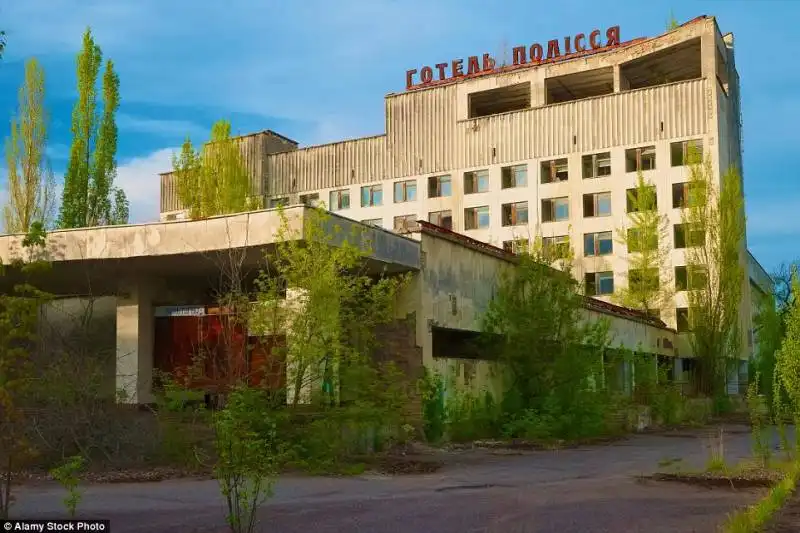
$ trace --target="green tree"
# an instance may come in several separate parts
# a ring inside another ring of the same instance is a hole
[[[19,91],[19,103],[18,116],[11,121],[11,136],[6,141],[7,182],[8,202],[4,207],[4,215],[5,231],[9,233],[27,233],[34,221],[39,221],[46,227],[50,227],[54,209],[54,177],[46,157],[47,131],[48,116],[44,105],[45,83],[44,71],[36,59],[26,61],[24,82]]]
[[[4,30],[0,30],[0,59],[2,59],[5,50],[6,44],[6,34]]]
[[[190,218],[195,219],[219,215],[241,212],[260,207],[260,202],[252,197],[251,175],[246,166],[237,139],[231,137],[231,126],[228,121],[220,120],[212,126],[210,141],[198,152],[188,137],[184,143],[180,154],[173,156],[173,167],[177,184],[178,197],[181,203],[189,212]]]
[[[670,235],[667,217],[658,211],[657,204],[656,187],[644,179],[643,174],[639,171],[636,187],[627,195],[628,213],[628,223],[617,230],[617,240],[625,245],[628,253],[627,285],[615,292],[614,298],[623,306],[639,310],[654,316],[660,316],[671,303],[674,292],[670,276],[663,279],[670,263]]]
[[[687,271],[695,273],[695,279],[691,281],[693,289],[688,291],[690,330],[689,339],[698,362],[698,386],[700,391],[718,398],[725,396],[726,376],[733,363],[738,364],[742,351],[742,330],[740,326],[740,313],[745,272],[743,262],[745,227],[744,203],[741,177],[737,169],[732,167],[725,172],[717,185],[711,160],[691,148],[689,159],[689,196],[687,208],[682,213],[682,231],[686,246]]]
[[[794,417],[796,427],[800,420],[800,299],[794,298],[787,312],[786,333],[776,357],[776,373],[782,389],[786,391],[789,401],[789,406]],[[792,289],[795,294],[800,294],[800,277],[797,267],[794,267],[791,282]]]
[[[102,113],[98,121],[97,102],[97,82],[102,62],[102,51],[94,41],[91,30],[87,29],[83,37],[83,46],[77,57],[78,100],[73,111],[72,124],[73,137],[67,169],[65,176],[59,220],[59,226],[63,228],[88,227],[102,225],[127,223],[128,203],[124,191],[113,186],[116,172],[117,131],[115,116],[119,106],[119,80],[111,60],[106,61],[102,82]],[[124,215],[124,219],[116,218]]]
[[[772,403],[774,389],[773,378],[775,370],[776,356],[783,337],[783,321],[777,305],[774,291],[761,296],[757,293],[752,294],[752,298],[758,299],[757,304],[757,313],[754,318],[754,333],[757,339],[757,348],[750,373],[752,375],[758,375],[760,379],[758,390],[767,395]]]

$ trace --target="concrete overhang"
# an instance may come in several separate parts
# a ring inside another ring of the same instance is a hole
[[[41,259],[51,264],[50,271],[37,275],[37,287],[61,295],[91,294],[96,295],[116,293],[121,283],[138,278],[172,279],[177,283],[191,284],[204,279],[219,278],[224,267],[233,260],[244,270],[254,271],[266,264],[265,254],[275,247],[281,236],[282,218],[280,209],[270,209],[190,221],[177,221],[52,231],[48,233],[44,249],[30,251],[22,246],[23,235],[0,235],[0,260],[7,266],[18,260]],[[368,272],[402,272],[418,270],[420,266],[420,245],[417,241],[336,215],[331,213],[323,222],[333,245],[340,245],[346,241],[371,248],[365,266]],[[312,214],[312,209],[304,206],[292,206],[282,209],[288,235],[299,238],[303,235]],[[2,279],[3,291],[21,279],[19,271],[9,267]]]

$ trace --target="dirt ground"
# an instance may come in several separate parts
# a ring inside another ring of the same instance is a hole
[[[800,493],[796,492],[793,496],[781,510],[779,510],[765,529],[765,533],[795,533],[800,532]]]
[[[375,472],[349,477],[284,476],[277,480],[274,495],[260,511],[260,531],[273,533],[338,532],[391,533],[510,533],[521,532],[554,533],[681,532],[712,533],[735,508],[754,503],[765,489],[706,488],[678,483],[647,480],[663,459],[680,457],[688,467],[702,467],[708,458],[712,430],[638,435],[618,442],[551,451],[480,449],[418,451],[419,457],[439,466],[422,473],[391,475]],[[152,533],[171,532],[224,533],[224,506],[214,480],[185,479],[148,483],[95,484],[87,487],[78,509],[79,517],[111,519],[113,533]],[[51,483],[20,487],[12,513],[15,518],[64,518],[63,489]],[[736,462],[750,454],[749,431],[730,428],[726,432],[725,451],[729,461]]]

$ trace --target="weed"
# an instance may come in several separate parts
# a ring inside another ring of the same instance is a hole
[[[78,490],[78,486],[80,479],[80,474],[86,466],[86,459],[82,456],[78,455],[69,458],[61,465],[51,470],[49,474],[66,489],[68,493],[64,500],[63,500],[70,517],[75,517],[77,506],[82,498],[82,493]]]

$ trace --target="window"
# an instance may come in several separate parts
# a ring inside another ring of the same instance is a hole
[[[643,147],[625,150],[626,168],[626,172],[634,172],[652,170],[656,168],[656,161],[655,146],[650,146],[646,147]]]
[[[350,194],[348,189],[341,189],[341,190],[330,191],[330,200],[329,211],[335,211],[349,209],[350,205]]]
[[[177,214],[173,213],[174,214],[167,214],[165,220],[168,221],[176,221],[177,219]]]
[[[452,230],[452,210],[444,210],[442,211],[430,212],[428,218],[429,222],[436,225],[447,229]]]
[[[416,223],[417,219],[417,215],[403,215],[394,217],[394,231],[402,233],[414,231],[418,228]]]
[[[370,186],[365,186],[361,188],[361,207],[376,206],[380,206],[382,203],[382,185],[372,185]]]
[[[361,220],[361,223],[366,225],[378,227],[382,227],[383,222],[384,221],[380,218],[376,219],[369,219]]]
[[[645,269],[630,269],[628,273],[628,280],[629,288],[634,291],[653,291],[658,290],[660,284],[658,268],[649,268]]]
[[[674,224],[674,248],[678,249],[683,248],[700,246],[705,243],[705,235],[702,228],[694,229],[688,232],[688,239],[687,236],[687,231],[686,224]]]
[[[502,189],[514,188],[527,186],[527,165],[516,165],[518,166],[504,167],[501,170],[501,185]]]
[[[525,82],[517,84],[475,92],[468,94],[469,118],[474,118],[507,112],[525,109],[531,106],[531,82]]]
[[[507,226],[524,225],[528,223],[528,201],[523,202],[502,204],[502,225]]]
[[[657,231],[648,231],[644,236],[639,228],[629,228],[626,234],[627,236],[626,241],[628,252],[633,253],[637,253],[653,251],[657,250],[658,246],[658,238],[659,236]]]
[[[489,170],[480,170],[478,171],[473,171],[464,173],[464,194],[472,194],[486,192],[489,190]]]
[[[434,176],[428,178],[428,198],[449,197],[452,195],[451,178],[448,174],[443,176]]]
[[[609,176],[611,173],[611,157],[610,152],[582,156],[583,179],[588,179]]]
[[[604,272],[590,273],[585,274],[585,293],[587,296],[606,295],[612,294],[614,291],[614,283],[613,272],[609,271]]]
[[[467,208],[464,210],[465,220],[465,230],[482,229],[488,228],[490,224],[490,215],[489,206],[483,206],[479,207]]]
[[[672,190],[673,208],[683,208],[690,207],[698,203],[703,201],[702,193],[703,187],[698,187],[699,183],[681,182],[683,183],[676,183],[672,185]]]
[[[675,167],[698,163],[702,161],[703,153],[702,140],[690,140],[688,141],[682,141],[671,143],[670,147],[671,157],[671,166]]]
[[[595,256],[608,255],[613,253],[613,240],[611,231],[604,232],[590,233],[584,235],[584,256],[589,257]]]
[[[545,161],[541,163],[541,183],[543,184],[567,181],[569,176],[568,169],[568,160],[565,158],[551,161]]]
[[[319,193],[309,193],[311,194],[300,195],[299,199],[301,204],[311,207],[316,207],[319,203]]]
[[[585,194],[583,197],[583,203],[584,217],[609,216],[611,213],[611,192],[604,192],[603,193]]]
[[[529,243],[528,239],[513,239],[515,240],[503,241],[503,247],[504,251],[515,254],[526,253],[528,249]]]
[[[676,328],[679,333],[689,332],[690,330],[689,308],[676,308]]]
[[[560,236],[544,237],[542,240],[542,244],[543,250],[548,254],[558,258],[564,258],[569,255],[570,243],[569,236],[565,235],[566,236]]]
[[[657,192],[655,186],[647,186],[641,189],[639,187],[626,190],[626,205],[628,213],[632,213],[655,210],[657,209]]]
[[[289,204],[289,197],[280,197],[278,198],[273,198],[269,200],[268,208],[276,208],[286,206]]]
[[[542,222],[565,221],[569,219],[569,201],[568,197],[562,197],[542,200]]]
[[[696,266],[677,266],[675,269],[675,287],[677,291],[696,290],[701,290],[706,286],[707,280],[707,271],[704,267]]]
[[[399,203],[416,201],[417,184],[416,180],[405,180],[405,181],[394,182],[394,203]]]

